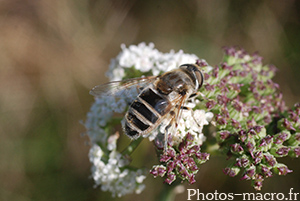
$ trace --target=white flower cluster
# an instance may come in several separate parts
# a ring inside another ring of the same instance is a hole
[[[153,42],[148,45],[144,43],[140,43],[139,45],[130,45],[127,49],[125,44],[121,45],[122,50],[120,54],[114,59],[112,61],[107,74],[111,81],[121,80],[124,79],[126,69],[134,67],[135,69],[140,71],[144,73],[146,72],[150,72],[150,74],[156,76],[163,72],[169,71],[174,69],[183,64],[190,63],[194,63],[199,58],[193,54],[186,54],[181,50],[176,53],[173,49],[168,53],[163,53],[154,48]]]
[[[213,113],[209,112],[206,113],[204,110],[196,109],[198,110],[184,110],[182,111],[182,115],[178,123],[178,127],[177,128],[178,132],[174,135],[172,137],[173,142],[177,142],[179,144],[183,138],[186,134],[187,133],[189,133],[195,136],[195,141],[198,145],[202,145],[206,138],[202,132],[204,125],[208,125],[210,121],[211,121],[213,117]]]
[[[116,92],[112,97],[112,95],[104,94],[100,97],[96,97],[94,103],[90,109],[89,113],[87,115],[87,119],[85,123],[85,128],[86,126],[88,137],[89,135],[90,140],[93,144],[95,143],[106,144],[106,141],[109,135],[105,132],[105,128],[110,120],[113,118],[114,113],[124,113],[129,103],[133,101],[137,96],[137,91],[135,87],[130,88],[125,91],[120,91]]]
[[[107,93],[95,98],[95,101],[87,115],[87,119],[84,124],[87,130],[87,134],[92,144],[89,155],[90,162],[92,163],[92,176],[95,182],[96,186],[101,186],[102,191],[109,191],[114,195],[120,196],[134,192],[138,193],[142,191],[144,187],[142,183],[146,176],[145,169],[136,169],[129,167],[129,163],[128,159],[124,158],[121,153],[117,151],[117,147],[116,143],[118,138],[116,134],[112,135],[108,133],[109,124],[114,117],[114,113],[124,113],[131,102],[137,97],[138,93],[134,86],[129,89],[121,90],[116,89],[114,94]],[[138,46],[132,45],[127,48],[123,45],[121,46],[122,50],[116,59],[112,60],[107,76],[113,81],[126,79],[125,69],[133,68],[143,73],[147,73],[153,75],[157,75],[176,68],[181,65],[187,63],[195,63],[197,56],[190,54],[185,54],[181,51],[177,52],[171,51],[168,53],[162,53],[155,49],[153,42],[148,45],[141,43]],[[178,128],[180,135],[174,135],[173,138],[179,142],[188,131],[196,135],[200,145],[206,139],[201,132],[204,125],[208,124],[211,118],[211,114],[206,114],[201,110],[195,110],[191,116],[190,111],[183,111],[182,116]],[[153,132],[156,134],[149,136],[149,139],[155,137],[157,133],[162,127]]]
[[[140,193],[146,186],[142,183],[145,178],[146,171],[142,169],[139,169],[135,171],[124,168],[129,162],[122,154],[116,151],[116,142],[118,138],[117,135],[114,135],[109,138],[114,138],[113,140],[109,139],[110,146],[108,146],[110,152],[107,159],[105,159],[105,155],[102,149],[96,144],[93,145],[90,150],[89,155],[90,162],[92,163],[92,176],[95,182],[95,187],[101,184],[101,190],[105,191],[109,191],[113,194],[111,195],[120,197],[127,194],[135,192],[136,193]]]
[[[135,88],[124,93],[119,92],[111,96],[104,94],[100,97],[96,97],[94,103],[90,109],[90,111],[87,115],[87,119],[85,123],[85,126],[92,145],[90,150],[89,157],[90,161],[92,164],[92,177],[95,182],[95,186],[101,186],[101,190],[111,192],[113,196],[121,196],[135,192],[135,193],[139,193],[144,189],[145,185],[142,183],[145,178],[147,173],[145,169],[132,170],[125,167],[129,164],[129,160],[123,157],[122,154],[117,151],[117,144],[118,134],[113,135],[107,134],[105,127],[107,127],[109,122],[113,117],[114,113],[124,113],[129,102],[133,101],[133,97],[137,97],[137,92]]]

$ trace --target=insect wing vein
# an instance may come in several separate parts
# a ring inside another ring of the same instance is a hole
[[[136,78],[119,81],[114,81],[99,85],[98,85],[94,87],[90,90],[90,94],[94,96],[99,97],[105,95],[111,96],[121,91],[123,91],[123,93],[131,89],[135,86],[139,93],[140,88],[144,87],[148,85],[154,81],[156,78],[157,80],[157,76],[149,76],[147,77]],[[121,95],[123,94],[118,94]]]

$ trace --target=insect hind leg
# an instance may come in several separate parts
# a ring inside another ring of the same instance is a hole
[[[169,123],[165,128],[164,139],[164,151],[168,150],[167,149],[170,134],[174,134],[174,133],[176,130],[177,125],[176,118],[176,113],[173,111],[171,111],[169,115],[171,116],[171,119]]]

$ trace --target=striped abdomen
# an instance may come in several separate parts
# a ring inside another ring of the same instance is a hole
[[[147,134],[157,127],[159,123],[162,119],[161,117],[168,113],[171,108],[170,102],[167,96],[158,93],[155,89],[149,87],[144,89],[134,102],[131,104],[127,113],[125,116],[125,121],[124,128],[125,132],[128,136],[132,138],[136,138],[143,134]]]

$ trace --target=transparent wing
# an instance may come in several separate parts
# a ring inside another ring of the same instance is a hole
[[[138,90],[150,84],[155,81],[158,77],[159,76],[149,76],[145,77],[135,78],[119,81],[116,81],[110,82],[100,85],[98,85],[92,88],[90,92],[91,95],[98,97],[104,94],[107,95],[113,95],[121,91],[126,91],[130,89],[135,86],[136,86],[137,91]]]

